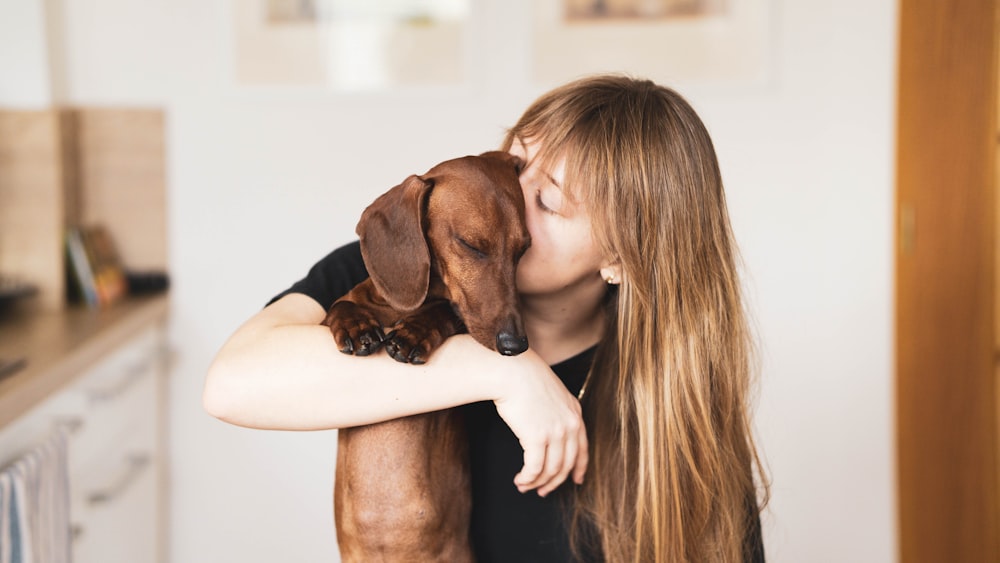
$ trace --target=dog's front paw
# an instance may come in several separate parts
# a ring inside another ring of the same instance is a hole
[[[444,338],[440,331],[420,324],[410,323],[404,321],[396,325],[390,333],[385,336],[385,344],[387,353],[393,358],[399,362],[415,364],[424,364],[435,349],[443,342]]]
[[[322,324],[328,326],[335,340],[339,350],[344,353],[360,356],[367,356],[377,351],[386,339],[380,322],[364,308],[350,301],[338,301],[331,306]]]

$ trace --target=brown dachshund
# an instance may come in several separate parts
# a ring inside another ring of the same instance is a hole
[[[383,347],[398,362],[421,363],[449,336],[466,331],[479,343],[504,355],[518,355],[529,347],[518,308],[515,280],[516,264],[531,243],[524,219],[524,202],[518,177],[523,161],[501,151],[442,162],[422,176],[412,176],[380,197],[364,211],[357,228],[370,277],[332,305],[323,324],[329,326],[341,352],[368,356]],[[335,486],[335,516],[338,540],[343,562],[473,562],[469,539],[470,499],[466,436],[458,411],[451,409],[340,431]]]

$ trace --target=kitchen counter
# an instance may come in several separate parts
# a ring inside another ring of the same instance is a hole
[[[169,297],[166,293],[147,297],[131,298],[106,309],[91,309],[72,307],[61,311],[41,312],[15,311],[0,319],[0,358],[8,361],[24,358],[25,364],[20,369],[0,378],[0,428],[26,413],[144,328],[165,321],[169,311]]]

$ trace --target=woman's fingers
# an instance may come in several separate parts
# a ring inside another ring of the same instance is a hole
[[[588,462],[588,444],[585,431],[581,426],[567,433],[557,433],[550,442],[521,443],[524,450],[524,466],[513,481],[521,493],[537,489],[539,496],[546,496],[563,483],[572,474],[574,483],[582,484]]]
[[[545,463],[547,446],[545,442],[540,442],[530,443],[522,442],[521,444],[524,451],[524,463],[520,472],[515,476],[514,481],[520,492],[525,492],[534,488],[544,469]]]
[[[572,474],[575,484],[582,484],[587,468],[589,459],[588,450],[588,443],[585,430],[582,426],[567,438],[565,454],[560,471],[548,482],[539,487],[538,494],[544,497],[561,485]]]
[[[538,495],[544,497],[564,482],[575,464],[577,455],[578,442],[575,436],[567,440],[562,455],[557,458],[553,456],[551,464],[547,463],[547,468],[551,466],[552,476],[548,481],[540,485],[538,489]]]
[[[544,450],[545,459],[541,470],[530,481],[523,479],[519,485],[519,489],[522,493],[536,488],[541,496],[545,496],[547,492],[553,489],[566,478],[563,469],[563,459],[569,459],[565,452],[566,446],[561,439],[549,443]],[[519,480],[515,479],[516,485]]]

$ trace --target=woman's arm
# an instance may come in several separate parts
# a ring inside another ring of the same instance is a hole
[[[425,366],[399,364],[383,353],[364,358],[339,353],[328,328],[320,325],[325,313],[313,299],[301,294],[290,294],[262,310],[237,330],[219,352],[209,370],[204,393],[204,406],[209,413],[230,423],[254,428],[288,430],[314,430],[357,426],[492,398],[498,385],[495,373],[463,367],[464,361],[451,361],[452,350],[441,348]],[[473,354],[478,351],[470,346],[467,352]]]
[[[208,372],[203,398],[207,412],[232,424],[262,429],[309,430],[352,427],[489,399],[495,402],[498,412],[518,437],[525,452],[525,466],[514,482],[523,490],[537,489],[544,495],[563,481],[572,469],[575,481],[581,482],[587,465],[587,441],[578,403],[540,357],[530,351],[516,357],[503,357],[463,335],[449,338],[424,365],[401,364],[382,354],[362,358],[340,353],[327,327],[319,325],[326,313],[313,299],[301,294],[289,294],[262,310],[237,330],[218,353]]]

